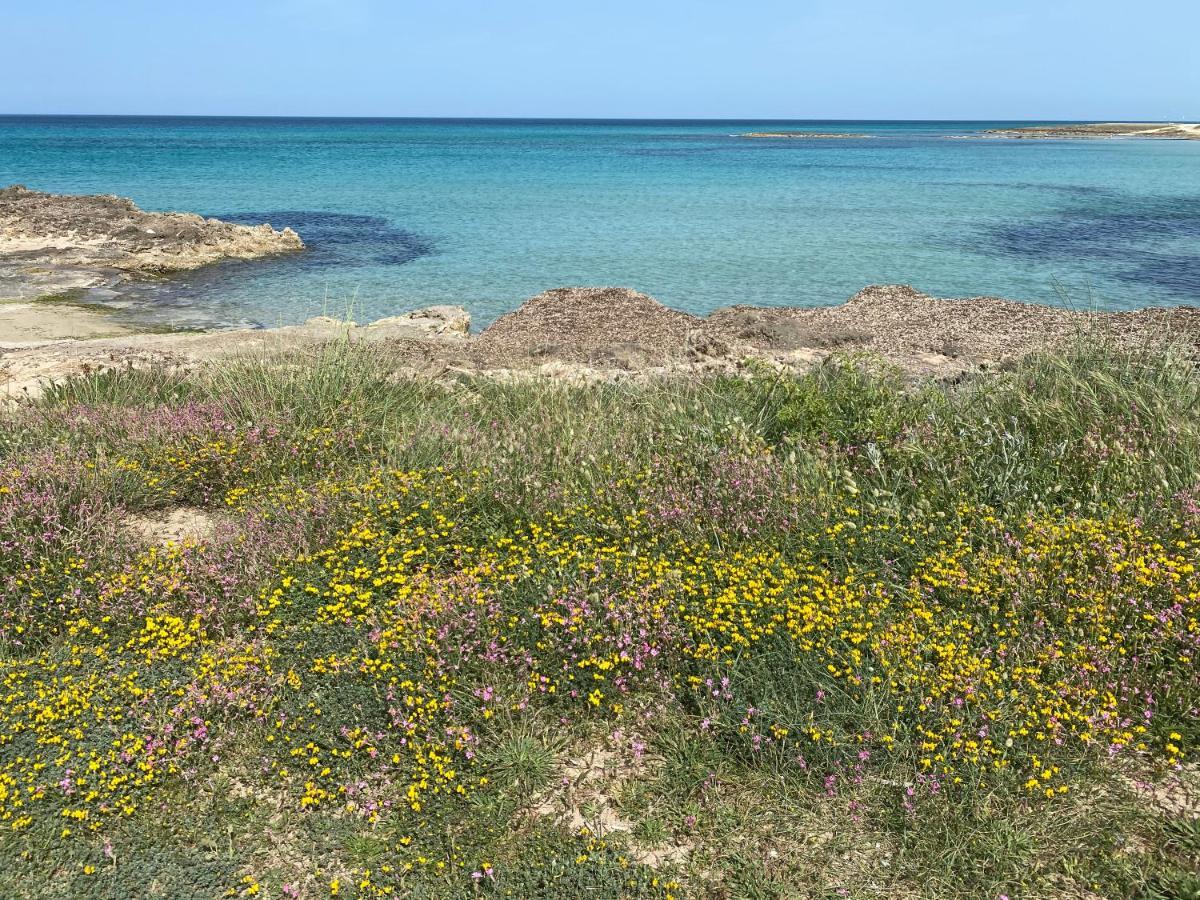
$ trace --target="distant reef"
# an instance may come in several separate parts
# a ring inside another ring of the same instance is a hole
[[[764,139],[864,139],[872,137],[872,135],[861,133],[794,131],[781,131],[777,132],[752,132],[738,135],[743,138]]]
[[[266,224],[249,227],[188,213],[143,212],[131,200],[111,195],[56,195],[17,185],[0,189],[0,298],[26,298],[80,291],[117,283],[129,277],[162,275],[190,270],[226,259],[252,259],[304,249],[300,235],[288,228],[279,231]]]
[[[1200,125],[1184,123],[1091,123],[1083,124],[1048,126],[1036,126],[1002,129],[990,129],[983,132],[985,136],[1024,139],[1085,139],[1108,138],[1139,138],[1189,140],[1200,140]]]

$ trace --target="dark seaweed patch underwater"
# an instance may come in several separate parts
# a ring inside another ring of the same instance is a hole
[[[1111,277],[1130,284],[1151,285],[1177,298],[1200,302],[1200,196],[1157,197],[1114,196],[1110,192],[1085,204],[1066,205],[1054,215],[1036,220],[985,227],[982,252],[1041,261],[1061,261],[1065,269],[1084,259],[1103,266]]]
[[[308,250],[298,261],[299,265],[321,268],[333,266],[380,265],[402,265],[435,252],[433,241],[429,238],[396,226],[381,216],[306,210],[276,210],[272,211],[217,214],[217,218],[240,224],[256,224],[267,222],[277,228],[290,227],[300,234]]]

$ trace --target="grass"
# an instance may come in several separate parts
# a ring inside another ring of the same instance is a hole
[[[236,360],[192,373],[137,368],[70,379],[0,420],[0,892],[13,897],[920,897],[1200,897],[1200,792],[1193,754],[1200,731],[1200,383],[1181,352],[1128,353],[1084,343],[958,383],[913,383],[872,358],[841,354],[808,374],[574,386],[550,381],[442,383],[398,376],[385,348],[334,343],[312,354]],[[128,523],[181,507],[208,524],[202,535],[158,546],[135,537]]]

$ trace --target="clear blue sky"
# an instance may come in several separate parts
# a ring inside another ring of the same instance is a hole
[[[0,60],[0,113],[625,117],[948,118],[1137,119],[1195,121],[1200,118],[1200,2],[1190,0],[714,0],[227,0],[5,0],[2,18],[6,38]]]

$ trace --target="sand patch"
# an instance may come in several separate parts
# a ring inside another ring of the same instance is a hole
[[[0,343],[16,343],[71,339],[88,339],[119,336],[134,333],[132,329],[115,320],[104,312],[64,303],[22,302],[0,302]]]
[[[85,340],[11,340],[0,326],[0,398],[26,399],[38,396],[48,383],[60,382],[70,377],[116,369],[161,367],[171,371],[186,371],[212,360],[233,356],[257,354],[283,357],[303,351],[315,351],[329,343],[370,343],[382,346],[396,360],[396,366],[413,372],[429,370],[439,359],[458,359],[460,349],[468,344],[469,315],[459,307],[437,306],[363,325],[324,317],[313,318],[300,325],[268,329],[241,329],[201,333],[129,334]],[[66,304],[32,304],[48,308],[42,323],[66,313],[74,315],[74,308]],[[293,356],[292,364],[303,357]]]
[[[623,789],[630,781],[643,776],[660,761],[656,758],[643,755],[638,758],[610,747],[594,746],[564,761],[561,765],[559,780],[555,785],[534,798],[533,809],[534,816],[550,818],[575,833],[585,829],[601,838],[618,834],[633,834],[636,825],[621,815],[619,797]],[[690,844],[677,840],[656,846],[645,846],[631,839],[628,855],[635,861],[654,868],[685,863],[694,848]]]
[[[126,532],[145,544],[181,543],[186,540],[201,541],[212,536],[217,526],[217,519],[208,511],[195,507],[182,506],[143,514],[135,514],[126,518],[124,525]]]
[[[1124,780],[1143,802],[1165,816],[1200,821],[1200,765],[1190,764],[1179,771],[1173,772],[1153,781],[1145,781],[1125,776]]]

